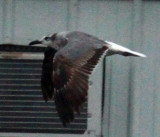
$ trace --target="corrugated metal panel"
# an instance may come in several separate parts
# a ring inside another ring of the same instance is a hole
[[[3,1],[1,0],[0,3],[0,17],[2,20],[3,16],[3,10],[2,5],[3,7]],[[2,32],[2,24],[4,23],[0,22],[0,32]],[[3,37],[0,37],[0,41],[1,39]]]
[[[160,65],[158,59],[159,61],[159,54],[160,50],[159,45],[160,41],[159,37],[160,35],[160,31],[158,22],[160,21],[160,18],[158,14],[160,11],[160,7],[159,3],[152,1],[137,1],[135,12],[135,13],[139,13],[136,18],[139,22],[137,25],[135,20],[135,23],[137,27],[135,32],[135,39],[140,41],[135,41],[135,43],[143,45],[143,49],[144,51],[148,56],[147,60],[145,60],[141,63],[136,65],[135,78],[136,79],[138,79],[134,82],[133,95],[133,100],[132,123],[132,132],[131,132],[133,137],[140,136],[144,137],[146,136],[150,137],[148,136],[158,137],[160,134],[160,123],[159,125],[160,120],[159,116],[160,112],[159,106],[160,106],[159,82],[160,81],[159,76],[159,72]],[[137,63],[138,61],[134,62]],[[137,33],[138,36],[136,36]]]
[[[26,0],[28,1],[22,0],[14,0],[14,6],[13,4],[14,12],[14,26],[13,30],[14,34],[14,41],[20,43],[24,43],[35,39],[40,38],[43,36],[54,32],[63,31],[67,29],[68,5],[68,1],[62,0]],[[18,42],[17,40],[18,38]]]
[[[30,133],[56,133],[67,134],[65,133],[72,134],[83,134],[87,128],[87,103],[85,103],[83,108],[81,111],[81,115],[76,115],[75,121],[71,124],[64,128],[61,123],[57,114],[55,107],[54,100],[47,103],[43,100],[40,87],[40,82],[41,70],[42,60],[31,60],[23,59],[19,60],[15,59],[0,59],[0,132],[7,132]],[[32,51],[31,47],[28,47],[25,49],[30,48],[30,52]],[[20,52],[20,47],[19,50]]]

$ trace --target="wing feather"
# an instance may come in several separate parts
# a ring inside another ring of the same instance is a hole
[[[89,79],[89,75],[90,75],[97,64],[102,55],[105,51],[107,47],[103,47],[99,49],[93,49],[88,51],[83,55],[80,57],[72,61],[65,56],[60,55],[55,57],[54,62],[53,77],[54,85],[60,85],[54,88],[59,92],[55,92],[55,102],[58,113],[62,122],[65,127],[67,123],[71,122],[74,118],[74,111],[80,113],[80,107],[81,109],[83,103],[87,100],[88,90],[89,86],[88,85]]]

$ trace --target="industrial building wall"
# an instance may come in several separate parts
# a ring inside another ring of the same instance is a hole
[[[159,137],[160,133],[160,117],[159,119],[160,111],[160,86],[159,82],[160,68],[159,54],[160,50],[160,29],[159,25],[160,19],[160,1],[126,0],[0,0],[0,43],[12,42],[17,43],[26,44],[30,41],[41,37],[44,35],[54,32],[58,32],[66,30],[78,30],[90,33],[105,40],[109,40],[135,50],[145,53],[148,57],[145,59],[130,57],[126,58],[118,55],[106,58],[105,91],[105,95],[103,121],[102,125],[103,127],[103,133],[105,137]],[[100,76],[98,80],[95,78],[93,83],[99,82]]]

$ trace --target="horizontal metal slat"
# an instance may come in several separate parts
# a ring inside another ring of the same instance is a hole
[[[52,119],[50,121],[46,119],[45,120],[47,121],[44,121],[44,119],[32,119],[32,121],[28,119],[28,121],[17,121],[19,122],[15,121],[6,122],[5,123],[4,118],[2,122],[1,120],[0,127],[3,126],[4,128],[7,127],[29,127],[44,128],[53,128],[51,129],[60,128],[64,128],[61,122],[60,121],[58,122],[53,122]],[[80,128],[84,128],[86,127],[86,123],[73,123],[69,125],[68,124],[67,128],[75,129],[75,128],[79,129]]]
[[[65,128],[59,129],[54,129],[50,128],[52,129],[46,128],[48,129],[40,128],[33,128],[29,127],[31,128],[26,127],[28,128],[24,127],[19,128],[15,127],[15,128],[13,127],[11,128],[0,128],[0,132],[5,132],[18,133],[16,132],[21,133],[25,133],[23,132],[28,133],[50,133],[65,134],[82,134],[84,133],[86,128],[84,129],[74,129],[76,130],[72,129],[66,130]]]
[[[22,95],[18,94],[18,95],[7,95],[7,97],[17,97],[18,96],[19,98],[22,97],[41,97],[41,95]],[[0,97],[6,97],[6,95],[4,95],[0,94]]]
[[[37,54],[29,52],[28,53],[22,52],[0,52],[0,58],[3,59],[21,59],[22,60],[23,59],[34,60],[32,59],[37,60],[45,58],[43,57],[45,56],[41,53],[35,53]]]
[[[58,121],[59,118],[57,112],[53,111],[49,112],[51,111],[47,112],[44,112],[40,111],[42,112],[36,111],[0,111],[0,116],[7,116],[5,117],[10,116],[14,117],[12,116],[25,117],[35,117],[39,116],[40,117],[44,117],[57,118]],[[76,113],[75,114],[75,119],[86,119],[87,117],[87,112],[83,113],[80,114],[80,115]]]
[[[0,107],[0,111],[56,111],[55,108],[49,107],[41,107],[33,106],[29,107],[19,106],[21,107],[17,106],[7,106],[3,107]]]
[[[38,100],[36,101],[41,101],[44,99],[41,97],[37,97],[33,96],[35,97],[31,96],[27,97],[28,96],[21,96],[23,97],[15,96],[0,96],[0,100],[16,100],[27,101],[31,101]]]
[[[9,105],[20,106],[47,106],[45,107],[50,106],[51,106],[55,105],[53,101],[52,102],[48,102],[46,103],[43,99],[43,102],[33,102],[35,101],[31,102],[17,101],[13,102],[15,101],[5,101],[7,100],[1,101],[0,99],[0,106],[4,106],[8,105],[9,107]]]
[[[47,107],[55,105],[52,101],[51,103],[49,102],[46,103],[45,101],[43,102],[24,102],[20,101],[22,102],[18,102],[8,101],[10,102],[6,101],[0,101],[0,106],[5,106],[3,107],[8,106],[13,106],[11,105],[18,106],[25,106],[23,107],[28,106],[36,106],[34,107],[39,106],[44,107],[44,106],[46,107],[49,106]]]
[[[14,106],[16,105],[4,106],[0,105],[0,111],[47,111],[45,112],[50,111],[55,111],[56,113],[56,109],[55,106]],[[85,113],[86,111],[84,107],[81,111],[81,113]]]
[[[6,68],[2,67],[4,68],[0,68],[0,72],[3,73],[11,73],[15,74],[13,73],[17,74],[18,72],[19,74],[23,73],[21,74],[25,73],[29,73],[40,74],[41,73],[41,69],[39,69],[33,68],[35,69],[31,68],[24,68],[26,69],[18,68],[8,68],[10,69]]]
[[[36,117],[32,118],[23,117],[25,118],[13,118],[15,117],[11,118],[7,117],[8,118],[2,117],[0,117],[1,124],[2,122],[6,122],[11,123],[9,122],[14,123],[12,122],[16,123],[17,121],[20,122],[24,122],[25,124],[25,122],[29,123],[30,122],[32,123],[37,122],[39,123],[44,122],[42,123],[46,122],[44,123],[48,122],[51,122],[60,124],[60,121],[55,121],[55,119],[53,118],[43,118],[45,117],[40,118]]]
[[[0,89],[0,95],[5,95],[3,96],[8,95],[21,95],[19,96],[25,95],[23,96],[28,95],[34,95],[32,96],[36,95],[40,95],[41,97],[42,94],[40,90],[34,91],[22,91],[24,90],[16,91],[9,91],[2,89],[4,90]]]
[[[0,83],[0,87],[3,86],[28,86],[26,87],[31,86],[41,87],[40,86],[40,84],[25,84],[13,83],[8,84],[6,83],[2,84],[4,83]]]
[[[55,105],[54,101],[50,101],[46,102],[44,100],[41,102],[36,102],[32,101],[32,102],[18,101],[12,101],[8,100],[10,101],[2,100],[4,101],[0,100],[0,106],[5,106],[3,107],[8,106],[13,106],[11,105],[18,106],[25,106],[23,107],[28,106],[42,106],[40,107],[46,106],[44,107],[51,106],[53,109]],[[87,103],[84,103],[83,107],[84,108],[82,109],[87,108]]]
[[[0,85],[0,88],[5,89],[16,89],[20,90],[27,89],[31,90],[32,89],[36,90],[40,90],[40,85],[7,85],[9,86],[2,84],[4,85]]]
[[[29,92],[27,93],[32,92],[41,92],[41,88],[37,89],[39,90],[35,89],[15,89],[11,88],[7,87],[9,88],[0,88],[0,91],[3,92],[3,91],[6,92],[15,92],[19,93],[26,92],[26,93]]]
[[[0,64],[4,63],[2,64],[9,64],[7,63],[12,64],[42,64],[42,59],[38,60],[33,60],[35,59],[29,60],[24,60],[26,59],[21,60],[13,59],[0,59]]]
[[[39,84],[40,86],[40,80],[1,80],[0,78],[0,85],[3,85],[8,84],[6,85],[13,84],[24,84],[29,85],[33,84],[38,85]]]
[[[10,78],[13,79],[13,78],[17,79],[15,78],[20,79],[30,79],[28,78],[33,79],[40,79],[41,75],[40,74],[28,73],[30,74],[24,73],[16,73],[18,74],[12,73],[0,73],[0,78]]]
[[[15,115],[11,116],[1,116],[0,114],[0,118],[2,122],[12,122],[17,121],[15,122],[19,121],[21,122],[25,121],[23,122],[28,121],[35,122],[33,121],[38,122],[53,122],[57,123],[55,122],[60,122],[59,119],[59,117],[53,117],[53,114],[52,117],[47,117],[44,115],[43,117],[39,117],[39,115],[37,116],[33,116],[35,117],[31,116],[29,118],[27,114],[27,116],[19,117],[21,116],[13,116]],[[82,118],[78,117],[78,118],[76,117],[74,121],[71,123],[86,123],[87,119],[86,118]]]
[[[34,111],[32,110],[36,111],[40,111],[39,110],[43,111],[47,111],[50,112],[51,111],[56,112],[57,111],[55,107],[56,106],[48,106],[50,105],[45,106],[47,105],[41,106],[40,105],[36,106],[22,105],[0,105],[0,110],[3,111],[9,111],[7,110],[12,111]],[[86,109],[88,108],[84,107],[83,108],[81,111],[81,113],[86,113]]]
[[[39,69],[43,66],[41,64],[37,64],[29,63],[26,64],[22,63],[1,63],[0,66],[2,68],[29,68],[27,69],[31,68],[29,69],[35,68],[39,68]]]
[[[16,81],[14,80],[19,81],[40,81],[40,79],[24,79],[12,78],[0,78],[1,81],[5,80],[4,81],[10,80],[8,81]]]

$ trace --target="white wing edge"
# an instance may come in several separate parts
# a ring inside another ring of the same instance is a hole
[[[137,52],[131,50],[122,46],[115,43],[108,41],[104,41],[109,45],[109,49],[107,54],[105,55],[109,56],[115,54],[119,54],[123,55],[123,53],[128,53],[134,56],[136,56],[145,58],[148,57],[144,54]]]

